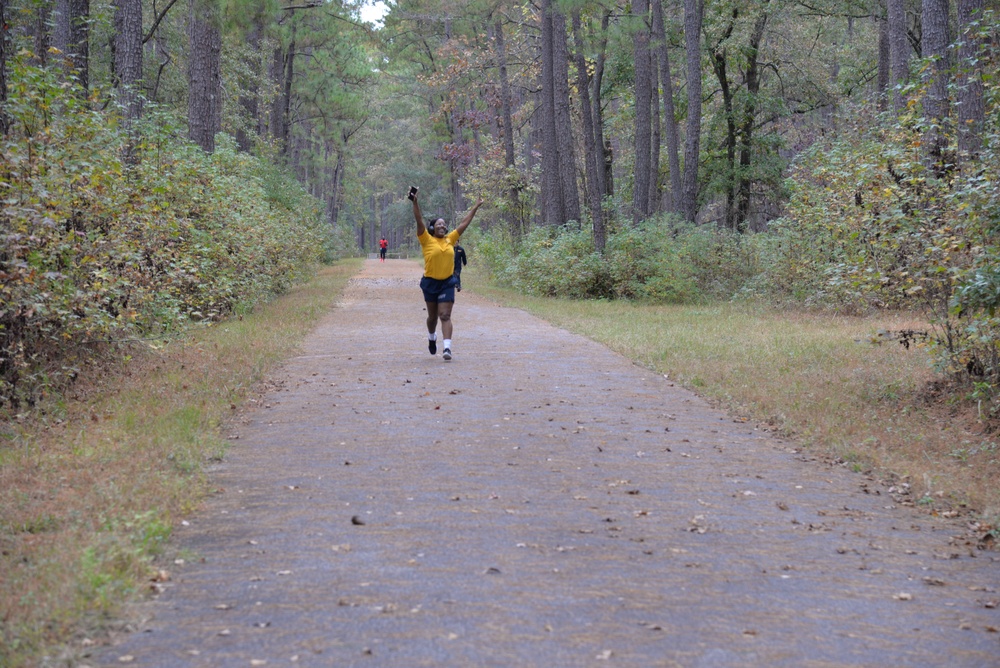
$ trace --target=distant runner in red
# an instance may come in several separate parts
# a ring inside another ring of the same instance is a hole
[[[384,237],[379,241],[380,253],[380,261],[383,262],[385,261],[388,243]]]

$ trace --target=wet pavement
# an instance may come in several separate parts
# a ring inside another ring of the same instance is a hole
[[[427,354],[417,263],[368,261],[339,304],[271,381],[271,390],[229,430],[239,437],[212,476],[220,491],[175,531],[164,592],[134,609],[134,630],[88,656],[89,666],[661,666],[1000,666],[1000,553],[980,550],[963,535],[961,521],[934,518],[897,504],[886,489],[856,473],[816,460],[710,406],[700,398],[593,342],[463,291],[455,307],[455,360]]]

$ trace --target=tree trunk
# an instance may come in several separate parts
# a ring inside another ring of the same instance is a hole
[[[560,12],[553,12],[552,20],[553,34],[553,73],[554,79],[553,98],[558,146],[559,177],[565,216],[562,222],[581,220],[581,210],[577,183],[574,144],[572,132],[572,118],[570,102],[568,65],[569,61],[565,15]]]
[[[700,38],[702,23],[703,4],[701,0],[684,0],[684,24],[688,102],[688,113],[684,155],[683,190],[682,209],[686,220],[695,223],[697,214],[698,186],[698,174],[700,143],[702,91],[701,78],[701,51]]]
[[[893,87],[892,95],[893,111],[898,115],[904,111],[906,106],[906,100],[899,88],[909,80],[909,63],[911,50],[907,37],[907,21],[905,7],[905,0],[886,0],[887,16],[887,24],[889,39],[890,65],[890,82]]]
[[[330,222],[332,226],[336,226],[339,220],[339,215],[343,194],[343,186],[344,174],[346,170],[346,137],[345,143],[337,148],[336,153],[337,159],[333,174],[331,187]]]
[[[221,38],[219,26],[219,8],[215,0],[191,0],[188,25],[190,52],[188,66],[188,106],[189,138],[207,152],[214,152],[215,135],[221,130]]]
[[[82,96],[87,97],[89,86],[89,0],[58,0],[56,7],[54,45],[63,52],[64,62],[73,73]]]
[[[736,173],[736,149],[737,135],[733,95],[728,78],[728,51],[726,45],[731,36],[738,18],[738,10],[733,8],[730,23],[712,53],[712,66],[720,85],[726,128],[725,146],[726,151],[725,198],[724,224],[727,228],[735,229]]]
[[[742,234],[747,229],[752,200],[752,181],[751,177],[753,132],[755,127],[757,111],[757,101],[760,85],[760,70],[758,56],[768,18],[767,12],[763,11],[755,23],[746,54],[746,68],[744,72],[744,79],[747,90],[747,101],[743,111],[743,117],[739,130],[739,164],[735,229]]]
[[[655,54],[651,49],[650,54],[650,79],[651,83],[650,104],[651,112],[650,169],[649,198],[647,208],[648,214],[653,215],[659,211],[662,188],[660,178],[661,126],[658,90],[659,70],[657,58]]]
[[[240,124],[236,130],[235,136],[238,148],[244,152],[250,152],[254,145],[254,136],[259,130],[260,123],[259,114],[259,106],[260,98],[258,73],[263,65],[261,55],[262,36],[263,30],[262,19],[259,15],[254,17],[253,24],[247,36],[247,41],[250,47],[250,55],[246,62],[247,70],[252,73],[243,83],[239,100],[239,104],[243,117]]]
[[[888,22],[883,16],[874,16],[878,33],[878,61],[876,87],[876,93],[879,110],[883,111],[886,109],[889,96],[890,68],[890,56]]]
[[[559,225],[565,222],[565,211],[560,184],[558,152],[558,142],[553,92],[554,88],[554,64],[552,6],[551,0],[543,0],[542,7],[541,46],[542,50],[541,87],[542,147],[542,178],[541,189],[543,221],[545,225]]]
[[[272,96],[268,118],[268,127],[272,138],[276,141],[282,153],[284,145],[285,138],[282,134],[283,125],[281,121],[284,107],[282,94],[278,93]],[[283,91],[284,59],[284,53],[280,45],[274,48],[268,70],[270,83],[275,91]]]
[[[985,113],[981,55],[982,43],[981,39],[972,33],[975,29],[972,22],[981,20],[984,6],[983,0],[957,0],[958,20],[958,27],[961,37],[958,53],[957,84],[958,92],[958,103],[957,107],[959,163],[975,160],[978,156],[982,142],[982,134],[985,122]]]
[[[456,153],[449,158],[448,163],[450,180],[451,202],[452,214],[464,209],[463,204],[464,196],[460,180],[461,176],[461,153]],[[457,107],[446,113],[446,124],[453,147],[459,149],[463,142],[462,131],[457,118],[459,111]]]
[[[70,37],[70,13],[69,0],[55,0],[51,16],[52,28],[51,44],[63,54],[62,58],[67,58],[69,53]]]
[[[294,63],[296,51],[296,29],[293,24],[290,44],[285,58],[282,78],[281,113],[280,119],[281,127],[281,134],[284,144],[284,150],[286,154],[290,150],[291,142],[291,124],[292,86],[294,78]]]
[[[512,93],[507,68],[507,59],[502,22],[498,17],[493,28],[499,68],[501,107],[502,138],[505,154],[505,166],[507,170],[507,178],[511,180],[508,190],[508,197],[510,212],[507,217],[510,230],[518,238],[523,232],[524,224],[519,211],[519,189],[512,180],[516,169],[514,138],[514,131],[512,117]]]
[[[90,5],[89,0],[70,0],[69,4],[70,10],[70,58],[73,68],[76,72],[78,83],[85,97],[89,91],[89,41]]]
[[[648,217],[649,211],[651,136],[651,126],[650,109],[652,96],[650,64],[649,33],[647,22],[649,11],[649,0],[631,0],[631,14],[634,20],[633,51],[635,74],[635,119],[634,138],[635,152],[633,202],[633,223],[637,225]]]
[[[605,140],[603,130],[603,108],[602,95],[603,75],[605,67],[608,29],[610,21],[611,10],[606,10],[602,18],[601,33],[602,37],[600,49],[597,56],[593,78],[592,99],[595,144],[601,155],[601,160],[600,179],[599,184],[603,203],[603,196],[611,197],[614,193],[613,179],[611,178],[612,160],[610,146]]]
[[[657,44],[656,48],[659,64],[660,79],[662,84],[664,130],[666,135],[669,179],[670,184],[665,193],[666,210],[678,213],[681,190],[681,177],[679,153],[679,135],[673,99],[673,88],[668,46],[662,4],[662,0],[653,0],[653,33]]]
[[[7,61],[10,48],[6,19],[7,11],[7,0],[0,0],[0,135],[7,136],[10,129],[10,120],[7,108],[8,94],[7,71]]]
[[[535,111],[530,115],[529,124],[529,131],[524,146],[524,154],[525,170],[527,174],[534,174],[539,168],[539,192],[536,202],[536,206],[531,207],[532,222],[535,226],[544,224],[546,199],[541,191],[545,186],[544,162],[542,159],[544,139],[544,125],[543,118],[545,105],[540,86],[536,86],[536,90],[531,95]]]
[[[580,10],[574,9],[572,16],[572,27],[576,52],[577,87],[580,97],[580,107],[583,126],[586,180],[586,189],[592,225],[595,249],[599,254],[603,254],[606,244],[606,233],[603,218],[602,206],[601,179],[600,174],[603,169],[603,155],[596,145],[589,91],[589,79],[581,31]]]
[[[118,101],[121,106],[123,119],[123,128],[130,132],[135,122],[142,116],[143,102],[140,88],[143,72],[143,45],[142,0],[115,0],[115,41],[114,64]],[[128,163],[135,158],[130,147],[125,158]]]
[[[47,66],[48,61],[48,52],[51,40],[51,32],[49,28],[52,20],[52,5],[50,0],[45,0],[36,5],[37,10],[35,16],[34,25],[32,29],[33,35],[33,47],[34,57],[31,64],[43,67]]]
[[[947,140],[944,125],[949,115],[949,104],[948,93],[950,61],[948,48],[950,43],[948,26],[949,6],[948,0],[922,0],[922,57],[934,59],[925,74],[928,85],[924,100],[924,111],[928,126],[925,137],[925,144],[928,160],[941,170],[944,150]]]

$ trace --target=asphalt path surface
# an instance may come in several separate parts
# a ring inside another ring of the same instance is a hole
[[[269,391],[228,430],[235,439],[227,457],[210,473],[219,492],[174,530],[163,593],[133,609],[133,628],[85,659],[89,666],[685,666],[1000,666],[999,556],[964,536],[961,520],[933,517],[900,504],[888,487],[826,462],[709,406],[704,400],[596,343],[463,291],[455,307],[454,360],[427,352],[417,263],[368,261],[338,304],[270,382]]]

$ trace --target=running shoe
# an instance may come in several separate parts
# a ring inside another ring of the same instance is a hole
[[[452,354],[450,348],[445,348],[443,352],[443,359],[446,361],[450,361],[452,358]]]
[[[432,355],[436,354],[437,350],[436,341],[434,340],[428,340],[428,349],[429,351]]]

